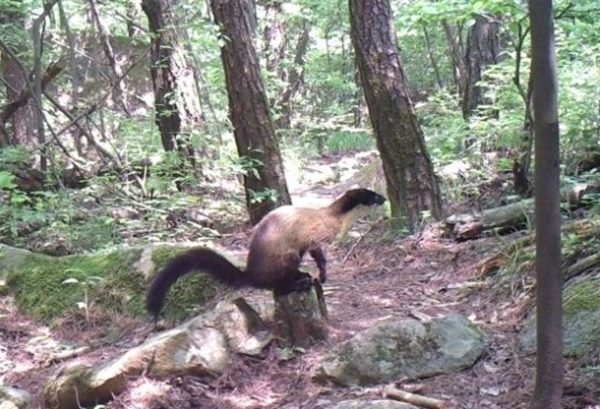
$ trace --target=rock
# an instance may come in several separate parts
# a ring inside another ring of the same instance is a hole
[[[564,313],[563,320],[564,354],[568,356],[581,356],[592,351],[600,345],[600,277],[585,277],[568,284],[565,288],[563,294],[563,307]],[[519,336],[520,343],[526,351],[533,352],[536,348],[536,313],[534,308],[525,320],[525,324]]]
[[[272,336],[265,328],[257,313],[248,306],[243,299],[237,299],[231,302],[224,302],[218,305],[214,311],[198,317],[171,330],[161,333],[143,344],[108,362],[91,366],[79,365],[63,370],[47,383],[44,392],[45,402],[48,407],[59,407],[63,409],[77,408],[89,404],[104,402],[125,390],[129,379],[145,373],[151,376],[182,375],[191,374],[202,375],[223,373],[230,362],[232,351],[247,354],[257,354],[271,341]]]
[[[258,314],[253,308],[249,306],[243,298],[238,298],[230,302],[220,302],[215,309],[215,316],[214,321],[218,326],[221,331],[226,337],[230,348],[235,352],[248,355],[260,355],[262,351],[273,339],[273,334],[268,330]]]
[[[420,409],[415,406],[405,403],[389,400],[382,399],[380,400],[367,401],[365,400],[348,400],[340,402],[331,406],[323,407],[323,409]]]
[[[455,372],[471,366],[485,350],[484,333],[466,318],[458,314],[452,314],[426,322],[410,319],[387,322],[366,330],[333,348],[326,356],[317,368],[314,375],[317,380],[330,380],[341,385],[368,385],[389,382],[402,377],[415,378],[429,377],[438,374]]]
[[[0,385],[0,409],[25,409],[30,407],[32,400],[31,395],[27,392],[23,390],[18,389],[3,385]]]

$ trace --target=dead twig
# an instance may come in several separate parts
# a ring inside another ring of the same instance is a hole
[[[359,238],[351,247],[341,262],[342,264],[346,262],[350,256],[358,246],[364,239],[374,228],[377,225],[383,220],[383,216],[382,218],[377,219],[369,228],[367,231],[362,234]]]

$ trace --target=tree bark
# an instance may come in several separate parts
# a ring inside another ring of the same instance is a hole
[[[275,124],[277,129],[289,129],[291,125],[292,106],[291,101],[302,85],[304,78],[304,70],[305,58],[310,39],[309,35],[310,31],[310,24],[309,20],[304,20],[302,31],[298,39],[292,67],[288,70],[287,79],[288,77],[287,85],[274,105],[280,109],[280,115]]]
[[[128,113],[127,92],[126,86],[124,81],[118,81],[117,79],[122,76],[123,72],[120,64],[116,58],[106,30],[99,14],[96,0],[89,0],[90,8],[92,19],[95,24],[104,53],[111,69],[111,84],[113,87],[113,102],[115,106],[120,104],[125,112]]]
[[[423,31],[426,45],[429,58],[436,77],[436,81],[439,89],[443,89],[443,82],[438,65],[437,60],[435,57],[431,40],[426,24],[423,24]]]
[[[554,39],[552,0],[529,0],[529,15],[531,26],[533,97],[535,145],[535,193],[536,265],[537,341],[536,378],[531,405],[532,409],[560,409],[563,384],[562,286],[561,265],[561,226],[559,180],[559,131]]]
[[[191,145],[189,136],[192,131],[202,126],[203,122],[197,96],[194,95],[194,84],[193,73],[186,61],[182,47],[179,43],[174,14],[174,10],[177,0],[142,0],[142,9],[147,16],[150,30],[152,34],[151,63],[151,72],[155,96],[155,121],[161,133],[161,140],[165,151],[177,151],[183,160],[195,164],[194,150]]]
[[[285,80],[285,71],[281,64],[284,59],[288,41],[287,29],[284,24],[282,13],[282,0],[267,0],[264,5],[266,17],[265,15],[266,22],[264,32],[264,47],[266,58],[266,70],[272,73],[281,80]]]
[[[467,38],[467,44],[465,58],[466,73],[464,94],[462,96],[462,106],[463,116],[466,120],[476,109],[480,105],[491,102],[484,96],[484,88],[477,84],[482,78],[482,72],[489,66],[498,63],[499,50],[499,23],[495,20],[489,17],[481,15],[475,15],[475,23],[470,27]]]
[[[16,57],[26,46],[22,41],[5,44],[12,50],[9,54],[6,49],[0,53],[0,63],[2,74],[6,87],[6,98],[11,104],[18,99],[25,92],[29,91],[29,95],[31,95],[27,78],[28,73]],[[13,131],[7,135],[7,142],[31,146],[35,144],[37,131],[36,126],[38,113],[35,107],[35,103],[31,98],[27,98],[23,103],[15,106],[11,115],[2,117],[3,122],[9,121]],[[7,10],[0,10],[0,23],[3,27],[5,38],[21,39],[25,36],[24,14],[14,7]]]
[[[293,346],[304,347],[308,347],[320,341],[327,339],[328,335],[328,314],[322,288],[320,284],[316,284],[308,290],[292,292],[286,295],[274,295],[275,307],[274,320],[276,324],[276,334],[282,346],[288,347]]]
[[[422,131],[419,124],[410,98],[406,79],[398,53],[398,47],[393,29],[391,8],[388,0],[350,0],[351,33],[362,85],[384,170],[393,217],[406,220],[411,229],[415,229],[421,221],[424,212],[430,211],[433,217],[440,219],[443,213],[438,183],[426,148]]]
[[[254,34],[253,7],[250,0],[211,0],[211,7],[216,23],[220,26],[224,42],[221,53],[228,93],[230,118],[234,128],[234,135],[240,159],[248,165],[244,178],[247,206],[250,216],[250,221],[254,224],[275,207],[291,202],[284,175],[283,163],[269,110],[268,101],[262,79],[257,55],[252,39]],[[271,191],[269,199],[262,196]]]
[[[457,94],[462,97],[464,95],[466,86],[466,71],[462,41],[462,37],[460,34],[461,29],[458,25],[454,26],[450,25],[447,21],[443,20],[442,25],[448,45],[448,54],[452,63],[452,71]]]

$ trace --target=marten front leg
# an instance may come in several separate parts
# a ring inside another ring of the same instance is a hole
[[[319,270],[319,280],[321,284],[325,283],[327,277],[326,264],[327,263],[326,258],[324,252],[320,246],[310,248],[309,253],[316,263]]]

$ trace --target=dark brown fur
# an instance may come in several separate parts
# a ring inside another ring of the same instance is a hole
[[[303,257],[308,252],[315,261],[319,270],[319,281],[326,282],[326,260],[321,245],[332,241],[350,227],[351,223],[363,214],[369,207],[383,204],[386,198],[367,189],[352,189],[328,206],[320,208],[307,208],[292,206],[283,206],[274,210],[268,214],[256,225],[250,243],[246,271],[240,269],[218,253],[207,248],[196,248],[174,258],[166,266],[153,280],[147,296],[147,309],[156,318],[161,310],[167,293],[170,287],[179,277],[194,271],[203,271],[220,281],[233,287],[249,286],[254,288],[271,289],[280,294],[285,294],[310,287],[314,281],[311,276],[298,270]]]

